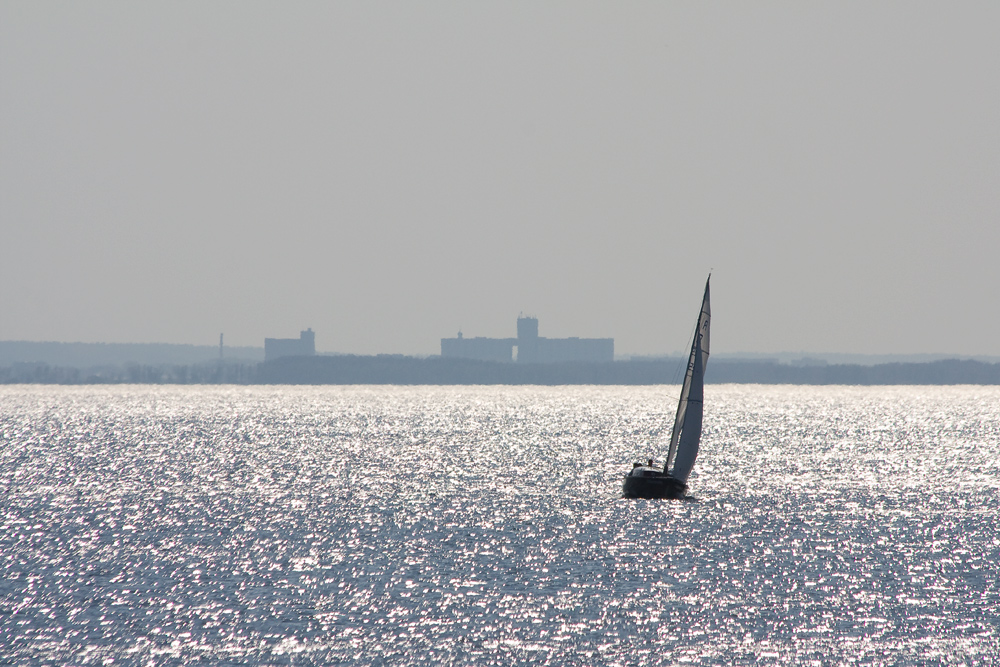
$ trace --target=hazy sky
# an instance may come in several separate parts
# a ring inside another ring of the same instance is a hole
[[[518,312],[539,316],[541,336],[615,337],[618,354],[672,352],[688,346],[706,274],[713,270],[713,352],[1000,353],[1000,2],[946,2],[452,2],[7,2],[0,9],[0,340],[215,343],[221,331],[232,345],[261,345],[264,337],[291,337],[312,326],[320,351],[436,353],[444,336],[513,336]]]

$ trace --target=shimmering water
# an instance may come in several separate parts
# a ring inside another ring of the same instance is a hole
[[[661,454],[674,407],[676,387],[379,387],[231,388],[205,387],[0,387],[0,660],[18,664],[435,664],[672,664],[957,665],[1000,664],[1000,388],[977,388],[708,386],[705,433],[689,501],[620,500],[621,477],[636,457]]]

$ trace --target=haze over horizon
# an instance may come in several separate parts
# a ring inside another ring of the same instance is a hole
[[[988,3],[544,3],[110,3],[7,3],[0,12],[0,340],[214,344],[261,346],[264,337],[292,337],[311,326],[320,350],[353,353],[435,354],[442,336],[512,337],[518,312],[538,316],[542,337],[614,337],[617,355],[673,353],[687,346],[706,275],[712,269],[713,352],[1000,355],[1000,261],[1000,41],[1000,5]]]

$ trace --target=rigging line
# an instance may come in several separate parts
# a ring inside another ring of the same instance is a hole
[[[697,344],[697,339],[701,322],[701,317],[699,313],[699,317],[694,326],[690,337],[692,340],[692,345],[686,356],[682,357],[680,364],[684,367],[684,375],[686,376],[688,366],[691,360],[691,353]]]

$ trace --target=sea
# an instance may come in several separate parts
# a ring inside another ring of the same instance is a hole
[[[1000,387],[708,385],[701,449],[685,501],[621,499],[622,477],[635,460],[663,459],[676,407],[677,386],[27,386],[0,386],[0,665],[1000,665]]]

